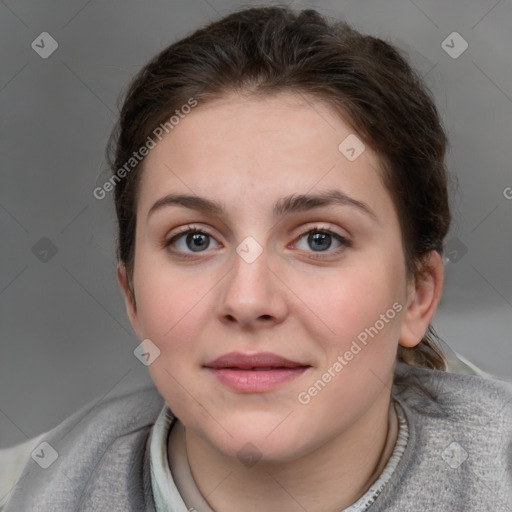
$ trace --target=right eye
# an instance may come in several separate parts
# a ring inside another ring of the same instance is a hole
[[[209,234],[196,228],[188,228],[175,235],[165,242],[165,247],[174,247],[173,252],[188,254],[203,252],[211,246],[211,242],[215,239]]]

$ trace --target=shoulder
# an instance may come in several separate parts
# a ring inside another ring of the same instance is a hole
[[[440,417],[453,421],[475,422],[480,425],[482,416],[499,417],[512,425],[512,382],[495,378],[414,367],[399,362],[395,373],[394,396],[403,399],[410,407],[432,417]]]
[[[492,445],[503,448],[505,444],[512,443],[512,383],[500,379],[413,367],[401,363],[397,368],[393,395],[407,409],[417,425],[435,431],[436,439],[443,440],[443,432],[447,438],[462,439],[469,444],[473,438],[484,436],[486,438],[478,442],[483,449]]]
[[[93,401],[81,408],[50,431],[38,437],[37,447],[32,445],[33,451],[27,456],[19,473],[13,490],[5,506],[5,511],[18,510],[70,510],[76,508],[76,500],[81,500],[92,482],[104,482],[114,478],[120,481],[134,470],[129,466],[136,461],[139,468],[142,463],[141,459],[149,433],[164,404],[164,400],[155,387],[151,386],[118,396],[101,398]],[[109,483],[111,487],[116,484],[113,480]]]
[[[52,440],[67,453],[79,452],[77,446],[93,446],[107,447],[113,439],[128,435],[146,426],[152,426],[164,404],[164,400],[153,385],[118,396],[108,397],[101,397],[88,403],[44,435],[43,441],[50,444]]]
[[[0,449],[0,512],[6,502],[10,491],[13,486],[20,471],[25,461],[30,455],[32,451],[41,441],[45,434],[44,433],[11,447]]]
[[[415,503],[418,507],[430,510],[463,509],[468,512],[492,509],[502,511],[511,506],[512,490],[512,383],[493,378],[412,367],[401,363],[397,366],[393,395],[403,408],[409,425],[409,439],[399,470],[395,476],[393,488],[383,492],[382,503],[388,505],[381,510],[401,510]]]

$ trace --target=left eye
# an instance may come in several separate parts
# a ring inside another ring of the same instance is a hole
[[[316,252],[322,252],[332,249],[333,240],[339,244],[335,249],[348,244],[348,241],[343,237],[328,230],[313,229],[305,233],[299,238],[299,242],[305,238],[309,248],[312,248]],[[303,250],[308,250],[302,247],[298,247]]]

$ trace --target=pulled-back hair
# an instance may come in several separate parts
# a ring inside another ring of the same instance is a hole
[[[447,139],[435,105],[427,88],[397,48],[381,39],[358,32],[342,21],[331,21],[311,9],[296,12],[286,7],[262,7],[241,10],[209,24],[161,51],[135,77],[126,94],[117,126],[112,133],[107,153],[112,174],[124,177],[115,183],[115,204],[118,222],[117,258],[126,267],[129,283],[133,280],[137,199],[141,170],[140,162],[127,171],[126,162],[153,136],[155,128],[167,122],[170,116],[192,100],[202,104],[232,92],[262,96],[289,91],[307,95],[327,103],[349,124],[361,139],[379,155],[382,165],[382,180],[392,199],[400,222],[407,277],[419,278],[425,269],[426,258],[432,249],[442,254],[443,242],[450,225],[450,218],[445,161]],[[444,369],[446,364],[435,331],[430,324],[421,342],[414,348],[398,347],[397,359],[412,365]]]

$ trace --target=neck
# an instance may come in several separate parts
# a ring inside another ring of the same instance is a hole
[[[244,466],[237,460],[227,457],[206,441],[186,429],[186,444],[191,471],[198,488],[205,499],[216,512],[276,510],[283,512],[294,512],[304,510],[311,512],[327,512],[344,509],[359,499],[378,478],[391,455],[397,439],[398,423],[394,407],[388,397],[362,417],[349,429],[301,458],[284,463],[261,460],[250,468]]]

